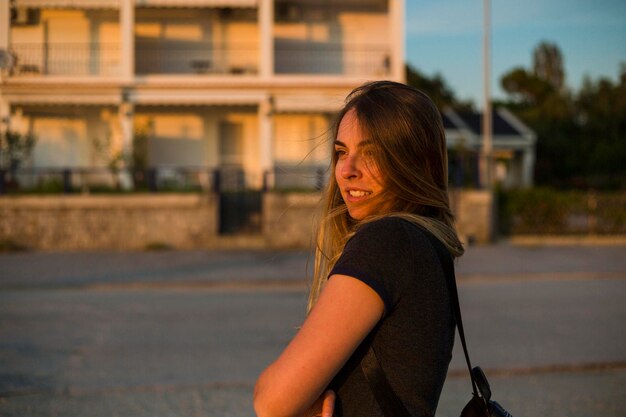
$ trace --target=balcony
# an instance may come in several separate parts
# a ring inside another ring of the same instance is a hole
[[[137,75],[162,74],[216,74],[249,75],[258,73],[259,52],[258,45],[251,43],[240,43],[223,47],[210,42],[160,41],[144,41],[136,41],[136,49],[135,66]]]
[[[275,74],[282,74],[340,75],[353,76],[371,76],[382,77],[390,75],[390,50],[387,46],[379,45],[354,45],[336,44],[275,40]]]
[[[241,44],[227,48],[217,47],[209,43],[144,42],[137,42],[135,62],[137,75],[160,74],[256,74],[258,70],[258,47],[254,44]],[[12,44],[11,50],[14,60],[12,76],[116,76],[121,75],[120,66],[120,45],[116,43],[56,43],[52,44],[30,43]]]
[[[215,75],[219,74],[234,75],[258,75],[259,49],[256,43],[239,43],[225,48],[210,42],[172,42],[142,41],[136,43],[135,66],[137,75]],[[121,75],[119,43],[20,43],[12,45],[11,49],[14,59],[12,76],[95,76],[112,77]],[[383,46],[353,46],[321,44],[310,44],[304,45],[276,42],[275,61],[275,74],[371,76],[389,76],[390,67],[388,48]]]
[[[15,43],[11,45],[11,52],[14,58],[14,63],[11,75],[17,76],[48,75],[73,76],[115,76],[120,75],[120,45],[116,43]]]

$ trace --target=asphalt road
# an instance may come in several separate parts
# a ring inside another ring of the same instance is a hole
[[[252,416],[251,395],[253,384],[260,371],[276,356],[294,334],[304,315],[306,254],[300,252],[141,252],[133,253],[25,253],[0,255],[0,416]],[[626,395],[626,335],[623,324],[626,319],[626,247],[520,247],[499,245],[470,249],[457,266],[465,326],[473,362],[481,365],[489,377],[495,397],[516,416],[626,417],[623,400]],[[436,416],[458,416],[471,391],[458,342]]]

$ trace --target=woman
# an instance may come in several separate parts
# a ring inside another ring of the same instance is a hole
[[[364,85],[352,91],[338,116],[334,134],[334,153],[331,166],[332,178],[325,192],[324,216],[319,229],[314,280],[309,298],[309,314],[301,329],[277,360],[264,371],[256,384],[254,404],[259,417],[275,417],[313,415],[354,417],[383,416],[360,366],[364,354],[372,346],[391,387],[410,413],[415,416],[434,416],[449,364],[454,338],[454,325],[444,273],[434,245],[442,245],[454,258],[463,254],[463,248],[457,237],[447,195],[447,157],[444,133],[440,114],[430,99],[419,91],[403,84],[380,80]]]

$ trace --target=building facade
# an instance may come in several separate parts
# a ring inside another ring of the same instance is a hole
[[[536,134],[506,108],[498,108],[492,111],[492,151],[491,158],[493,183],[503,188],[525,188],[533,185],[535,159],[536,151]],[[445,108],[442,114],[448,150],[450,184],[456,187],[478,187],[480,182],[478,165],[484,140],[482,133],[482,113],[470,111],[459,111]]]
[[[22,167],[35,170],[62,169],[91,173],[115,167],[123,187],[132,187],[133,181],[124,168],[152,169],[159,181],[175,180],[180,171],[191,172],[202,187],[212,186],[207,172],[218,172],[245,187],[276,186],[287,188],[309,187],[320,179],[316,176],[327,163],[331,145],[324,141],[331,117],[341,106],[347,93],[367,80],[380,79],[404,80],[404,0],[1,0],[0,5],[0,46],[1,60],[0,129],[33,134],[38,138],[32,154]],[[72,179],[75,184],[86,180],[84,176]],[[100,181],[111,181],[104,173]],[[93,174],[88,181],[99,181]]]

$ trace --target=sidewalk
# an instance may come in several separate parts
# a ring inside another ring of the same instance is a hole
[[[155,252],[33,252],[0,254],[0,289],[57,288],[103,286],[222,286],[245,285],[259,286],[282,285],[306,285],[307,271],[312,271],[313,258],[307,251],[159,251]],[[520,246],[503,243],[494,245],[469,247],[465,255],[456,261],[456,272],[459,280],[492,279],[558,279],[563,277],[606,278],[626,278],[626,246]]]

